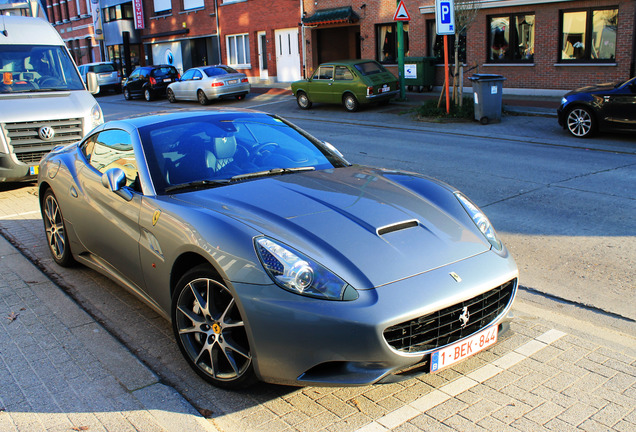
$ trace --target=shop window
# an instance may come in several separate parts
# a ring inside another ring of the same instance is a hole
[[[518,62],[532,62],[534,58],[535,24],[535,14],[513,14],[515,15],[491,16],[488,17],[488,52],[487,62],[517,63]]]
[[[249,43],[248,34],[241,34],[239,35],[226,36],[227,49],[228,65],[237,68],[247,68],[251,67]]]
[[[427,20],[427,40],[428,42],[427,55],[431,57],[435,57],[437,64],[444,64],[444,35],[436,35],[436,29],[435,20]],[[459,37],[458,58],[461,63],[466,63],[466,33],[464,30]],[[449,63],[454,64],[455,35],[447,35],[448,46]]]
[[[615,62],[616,48],[616,40],[618,13],[618,9],[587,9],[574,11],[565,11],[561,13],[560,44],[560,62]]]
[[[376,25],[376,58],[380,63],[387,64],[397,64],[398,54],[397,25],[395,22],[390,24],[382,24]],[[403,24],[404,46],[405,56],[408,56],[409,48],[409,38],[408,34],[409,30],[409,24]]]
[[[120,20],[131,20],[134,18],[133,13],[132,3],[119,4],[121,5],[111,6],[104,9],[104,22],[108,22]]]

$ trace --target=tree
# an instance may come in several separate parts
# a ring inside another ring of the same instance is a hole
[[[454,61],[453,84],[453,100],[456,105],[462,105],[463,95],[463,80],[459,83],[460,71],[459,51],[460,37],[462,33],[466,32],[476,19],[481,5],[481,0],[454,0],[455,26]],[[458,82],[460,87],[458,89]]]

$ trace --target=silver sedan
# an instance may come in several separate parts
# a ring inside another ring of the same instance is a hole
[[[169,101],[173,103],[179,100],[196,100],[202,105],[207,105],[210,100],[228,97],[234,97],[238,100],[243,100],[250,91],[250,84],[246,75],[237,71],[229,66],[221,65],[200,67],[188,69],[183,75],[180,80],[170,84],[167,90],[167,97]]]
[[[397,377],[393,374],[412,367],[434,373],[492,346],[507,327],[507,315],[517,291],[518,269],[485,215],[461,192],[444,183],[418,174],[349,164],[338,150],[277,116],[245,110],[227,111],[190,111],[109,122],[93,130],[83,141],[54,150],[42,160],[39,175],[39,197],[50,254],[59,265],[66,266],[76,261],[105,274],[135,294],[172,322],[175,339],[186,360],[199,375],[219,387],[239,388],[259,380],[290,385],[365,385]]]

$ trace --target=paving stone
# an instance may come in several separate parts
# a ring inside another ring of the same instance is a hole
[[[554,418],[548,422],[544,425],[546,429],[553,431],[559,432],[563,432],[578,431],[579,429],[572,425],[557,418]]]
[[[367,416],[359,412],[354,413],[356,414],[351,415],[333,423],[333,424],[327,427],[327,430],[331,432],[350,432],[355,431],[367,424],[371,423],[371,419]]]
[[[485,429],[460,415],[453,415],[442,422],[449,426],[453,429],[459,431],[463,431],[470,430],[476,432],[486,432],[486,429]],[[496,429],[490,429],[490,432],[496,431]]]
[[[322,430],[325,430],[326,427],[332,424],[338,420],[338,417],[332,413],[327,411],[324,411],[318,415],[295,425],[295,429],[301,432],[314,432]]]
[[[374,403],[365,397],[363,396],[359,396],[351,399],[349,403],[356,408],[361,412],[372,419],[375,420],[386,414],[387,410]]]
[[[518,432],[518,430],[492,417],[486,417],[476,424],[482,429],[479,429],[483,431],[496,432]],[[458,430],[465,431],[472,430],[472,428],[464,428]]]
[[[542,425],[546,423],[550,420],[556,417],[565,411],[564,408],[549,401],[548,401],[534,408],[530,411],[524,415],[524,417],[540,425]]]
[[[563,421],[573,426],[577,426],[587,419],[599,411],[597,409],[583,403],[578,402],[567,409],[562,413],[557,416],[558,419]]]
[[[615,430],[619,432],[634,432],[635,429],[636,431],[636,424],[628,422],[627,422],[623,420],[614,425],[613,430]]]
[[[322,406],[327,410],[335,414],[340,418],[344,418],[353,414],[360,411],[349,404],[345,403],[331,394],[315,401]]]
[[[595,421],[604,425],[607,427],[611,427],[618,422],[624,418],[632,411],[628,408],[624,407],[614,404],[608,404],[591,417]]]
[[[592,361],[586,358],[584,358],[575,363],[575,364],[580,367],[584,368],[591,372],[599,374],[605,377],[610,378],[616,375],[617,371],[601,364]]]
[[[426,412],[428,415],[440,421],[443,421],[451,416],[456,414],[467,407],[467,404],[455,398],[451,398],[430,409]]]
[[[395,397],[405,403],[410,403],[424,395],[430,393],[434,388],[427,384],[420,381],[417,381],[415,384],[405,388],[395,393]]]
[[[492,416],[497,419],[506,424],[509,424],[516,420],[520,418],[525,414],[533,408],[531,406],[522,402],[514,400],[511,400],[510,402],[493,413]]]
[[[461,416],[475,423],[499,409],[500,405],[486,399],[483,399],[471,404],[464,409],[458,412]]]
[[[410,420],[409,422],[424,431],[431,432],[450,432],[454,430],[452,428],[440,422],[436,419],[426,414],[422,414]]]
[[[544,426],[540,425],[525,417],[516,420],[509,425],[516,431],[525,432],[539,432],[548,430]]]

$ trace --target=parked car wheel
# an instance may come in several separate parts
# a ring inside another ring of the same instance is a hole
[[[200,90],[197,92],[197,96],[198,102],[202,105],[206,105],[210,102],[209,101],[205,94],[202,90]]]
[[[359,107],[359,103],[355,96],[351,94],[346,94],[343,98],[343,104],[346,110],[350,112],[353,112],[358,111]]]
[[[566,120],[566,129],[573,135],[580,138],[589,137],[594,132],[595,124],[595,120],[591,111],[585,107],[573,107],[568,113]]]
[[[58,202],[55,195],[51,189],[47,189],[44,195],[43,200],[42,214],[49,250],[55,262],[59,265],[65,267],[71,266],[75,261],[72,256],[62,213]]]
[[[176,98],[172,89],[168,88],[167,91],[167,98],[170,103],[174,103],[176,102]]]
[[[131,98],[131,96],[129,91],[126,87],[123,91],[124,96],[125,100],[130,100]]]
[[[246,97],[246,95],[237,95],[236,98],[237,100],[241,101],[245,99]]]
[[[146,101],[151,101],[152,99],[152,94],[150,90],[151,89],[146,88],[144,91],[144,97]]]
[[[215,280],[215,274],[207,263],[189,270],[179,281],[173,298],[172,311],[173,330],[180,349],[190,365],[199,375],[216,386],[231,389],[242,388],[254,383],[256,379],[252,363],[252,358],[244,322],[233,295],[227,287]]]
[[[311,108],[312,104],[307,95],[305,92],[299,91],[296,96],[298,106],[302,109],[307,109]]]

